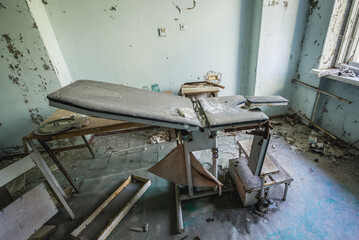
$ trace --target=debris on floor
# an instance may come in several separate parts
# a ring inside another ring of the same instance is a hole
[[[148,232],[149,226],[149,224],[147,223],[142,227],[141,228],[135,227],[129,229],[136,232]]]
[[[326,162],[330,164],[330,166],[339,166],[341,161],[344,161],[348,159],[354,158],[359,155],[359,151],[350,145],[338,139],[335,140],[321,131],[315,130],[299,122],[297,115],[289,116],[288,117],[279,119],[271,120],[271,125],[273,126],[272,133],[273,139],[280,137],[284,138],[286,142],[290,144],[290,149],[293,151],[297,150],[303,152],[312,152],[318,154],[319,157],[315,158],[315,162],[318,162],[322,158],[326,159]],[[272,149],[275,149],[275,142],[272,141]]]
[[[148,137],[147,142],[153,144],[168,142],[170,140],[168,134],[164,131],[159,131],[157,134],[152,136]]]

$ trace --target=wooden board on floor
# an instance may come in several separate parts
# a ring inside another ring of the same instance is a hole
[[[0,240],[14,240],[12,239],[20,240],[24,240],[28,239],[31,235],[43,226],[49,219],[55,215],[58,211],[49,194],[46,189],[44,184],[40,184],[16,200],[5,208],[0,212]]]
[[[261,173],[262,176],[271,174],[275,174],[279,173],[279,169],[269,156],[266,154],[263,165]],[[250,153],[252,141],[251,139],[247,139],[247,140],[238,141],[238,143],[242,148],[247,158],[249,157],[248,154],[249,153]]]
[[[26,172],[32,168],[36,166],[32,158],[31,154],[27,156],[2,169],[0,171],[0,187],[1,187],[8,183],[19,176]]]
[[[108,199],[104,202],[78,227],[70,234],[73,239],[79,240],[102,239],[100,240],[106,239],[109,235],[132,207],[148,188],[151,184],[150,180],[137,176],[131,175]]]

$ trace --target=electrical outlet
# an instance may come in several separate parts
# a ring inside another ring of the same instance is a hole
[[[158,32],[160,37],[167,37],[167,32],[166,28],[158,28]]]
[[[187,25],[182,23],[181,25],[180,23],[180,31],[187,31]]]

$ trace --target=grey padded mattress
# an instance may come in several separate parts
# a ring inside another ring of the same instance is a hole
[[[272,104],[281,103],[288,103],[288,100],[280,96],[245,96],[249,103],[255,104],[264,103]]]
[[[169,94],[149,91],[126,86],[89,80],[79,80],[52,93],[47,96],[50,102],[50,106],[58,107],[67,110],[85,114],[90,116],[108,118],[112,119],[136,122],[168,127],[172,127],[180,129],[195,129],[202,127],[194,110],[190,99]]]
[[[209,125],[210,129],[214,130],[219,129],[230,127],[235,127],[265,123],[269,118],[262,112],[258,109],[250,110],[240,108],[246,100],[242,95],[236,95],[238,96],[221,97],[207,98],[203,98],[199,99],[200,105],[203,110]]]

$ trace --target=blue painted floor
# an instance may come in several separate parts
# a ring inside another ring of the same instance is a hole
[[[145,144],[146,139],[158,130],[98,137],[93,144],[97,152],[97,158],[93,160],[86,149],[73,150],[62,153],[59,157],[70,173],[80,186],[81,194],[73,194],[69,201],[78,219],[71,222],[63,209],[49,222],[58,226],[56,232],[49,239],[70,239],[69,234],[113,192],[129,174],[137,174],[151,179],[152,185],[115,229],[108,239],[184,239],[193,239],[197,236],[202,240],[217,239],[359,239],[359,158],[345,153],[340,157],[332,158],[315,153],[292,150],[283,136],[283,129],[287,129],[290,136],[296,138],[296,134],[290,134],[297,129],[285,125],[280,134],[272,137],[268,151],[287,171],[294,179],[288,190],[287,201],[281,201],[284,187],[280,186],[270,192],[270,197],[275,200],[268,213],[261,217],[253,213],[253,208],[244,208],[236,192],[225,193],[221,196],[212,196],[185,202],[183,206],[185,233],[176,235],[176,217],[173,185],[166,181],[147,172],[148,168],[154,164],[173,148],[174,143],[164,143],[147,146],[145,150],[119,153],[115,152],[127,147]],[[226,159],[235,158],[238,151],[234,143],[240,136],[221,134],[219,141],[220,166],[226,167]],[[139,227],[149,222],[149,233],[130,232],[129,227]],[[32,176],[28,176],[29,186],[37,181],[36,172]],[[67,182],[55,168],[55,174],[64,186]],[[206,158],[207,153],[201,153],[198,158]],[[206,222],[208,218],[213,218],[213,221]],[[303,140],[306,135],[301,132]],[[72,160],[75,155],[77,160]]]

